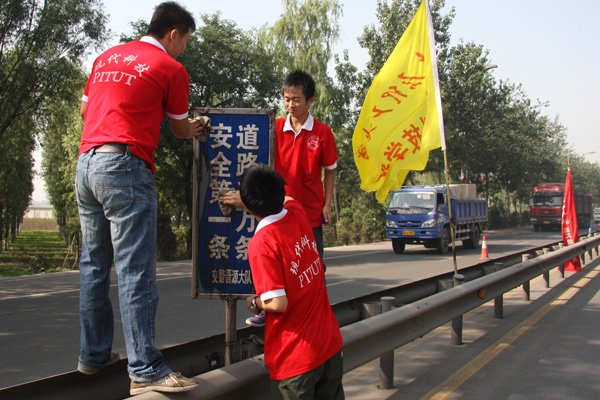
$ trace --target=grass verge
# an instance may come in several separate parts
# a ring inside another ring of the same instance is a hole
[[[68,252],[67,246],[59,235],[58,231],[38,230],[21,231],[16,240],[9,245],[9,250],[0,252],[0,277],[27,275],[71,270],[77,268],[76,259],[76,255]]]

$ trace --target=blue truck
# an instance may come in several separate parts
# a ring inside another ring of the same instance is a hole
[[[437,249],[438,253],[443,254],[447,253],[451,242],[451,229],[446,186],[436,185],[434,186],[405,186],[394,192],[386,212],[386,236],[391,239],[394,252],[398,254],[404,253],[405,244],[422,244],[427,248]],[[488,219],[488,212],[487,201],[476,199],[474,184],[450,185],[450,198],[452,213],[452,221],[455,232],[455,240],[461,240],[464,247],[472,249],[478,247],[482,230]]]

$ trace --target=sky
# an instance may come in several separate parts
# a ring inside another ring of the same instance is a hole
[[[600,134],[598,126],[600,115],[600,80],[593,75],[600,62],[600,53],[594,48],[600,32],[596,19],[600,12],[600,3],[596,0],[581,0],[577,2],[566,2],[562,0],[446,0],[445,14],[454,6],[456,14],[450,29],[451,43],[456,44],[461,40],[478,44],[489,50],[489,63],[498,66],[490,71],[496,79],[519,84],[529,99],[550,104],[542,112],[557,121],[567,128],[567,140],[574,152],[591,162],[600,162]],[[281,0],[262,0],[258,1],[238,0],[201,1],[179,0],[199,21],[199,14],[221,11],[222,18],[232,20],[242,29],[246,30],[275,22],[283,11]],[[362,70],[368,58],[368,52],[359,46],[357,39],[366,25],[377,24],[376,13],[377,0],[339,0],[343,7],[343,15],[340,20],[340,38],[333,51],[341,55],[344,50],[348,50],[351,63]],[[154,8],[161,0],[104,0],[104,12],[109,15],[109,28],[115,33],[110,45],[117,44],[120,33],[131,33],[130,22],[140,20],[149,21]],[[44,200],[43,182],[38,178],[35,182],[34,201]],[[92,55],[86,64],[88,70],[96,55]],[[35,167],[39,172],[39,160]]]

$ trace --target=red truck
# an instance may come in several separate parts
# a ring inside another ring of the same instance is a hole
[[[564,183],[543,183],[533,188],[530,207],[531,223],[535,231],[550,229],[556,227],[560,229],[564,194]],[[588,228],[592,217],[592,195],[574,192],[575,205],[577,216],[578,228]]]

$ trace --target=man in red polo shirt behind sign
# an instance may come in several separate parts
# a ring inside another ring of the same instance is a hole
[[[280,173],[286,182],[286,195],[298,200],[303,207],[309,219],[318,247],[322,259],[323,257],[323,234],[322,223],[328,224],[332,217],[330,204],[333,192],[338,155],[334,137],[331,128],[313,117],[309,110],[315,99],[315,82],[310,75],[302,71],[295,71],[288,75],[282,86],[282,90],[285,106],[288,112],[288,117],[276,119],[275,140],[275,170]],[[324,180],[320,179],[324,170]]]
[[[309,73],[297,70],[289,74],[282,85],[282,92],[288,117],[276,119],[275,140],[275,170],[282,175],[286,183],[286,193],[298,201],[304,209],[309,219],[321,258],[323,261],[323,223],[328,224],[332,217],[330,205],[333,193],[338,154],[333,133],[327,125],[315,119],[309,110],[315,99],[315,82]],[[242,206],[238,192],[231,192],[221,197],[224,203],[238,207]],[[264,326],[264,312],[246,319],[248,325],[257,327]],[[325,175],[322,181],[322,171]]]

